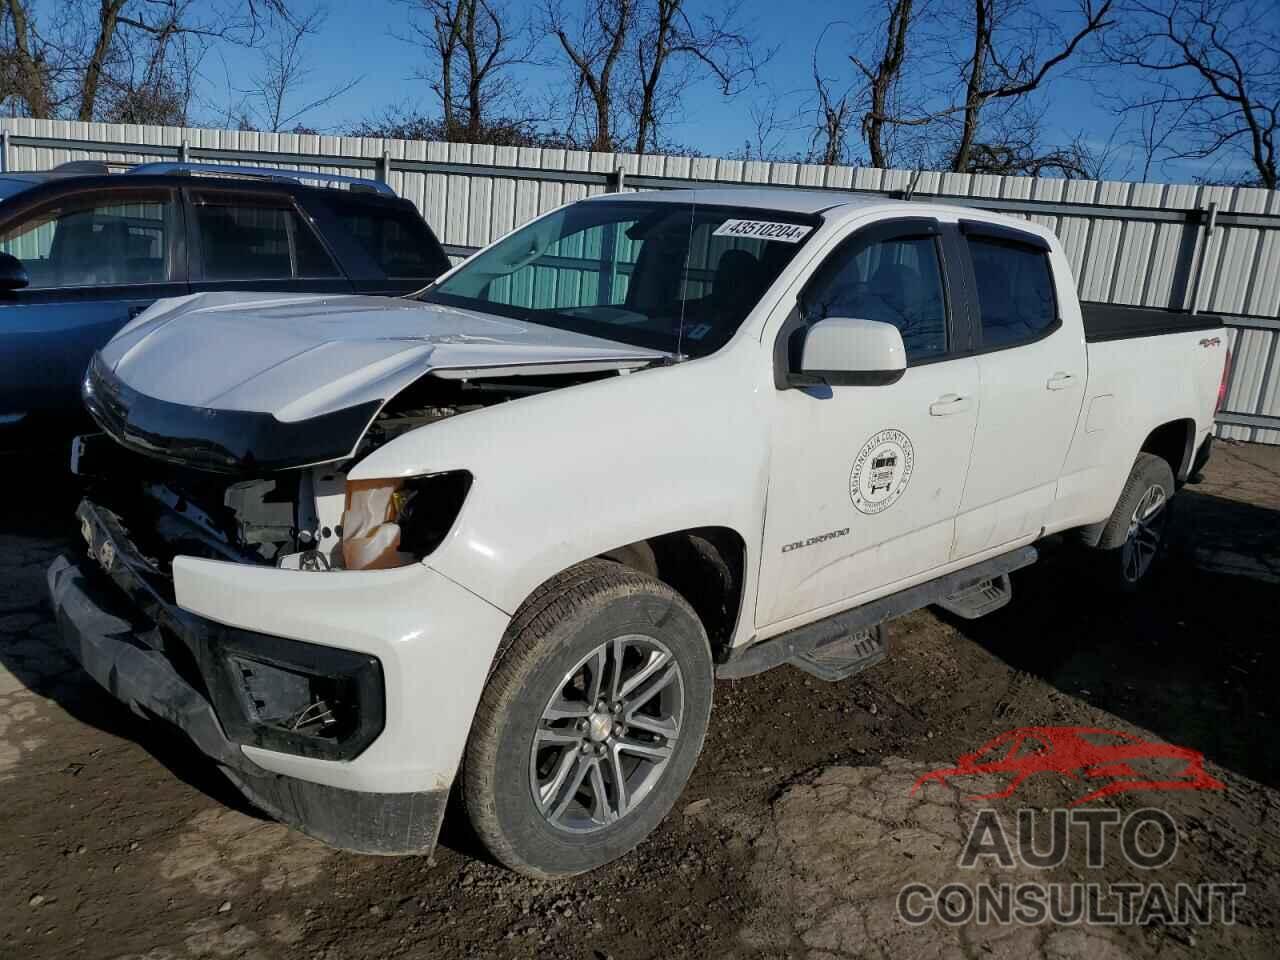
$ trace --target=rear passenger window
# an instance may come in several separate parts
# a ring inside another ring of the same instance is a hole
[[[198,235],[205,281],[329,278],[340,276],[340,272],[310,227],[288,201],[229,196],[210,193],[194,196]]]
[[[817,279],[804,295],[805,316],[809,322],[831,316],[888,322],[899,328],[909,363],[942,357],[947,351],[947,311],[936,240],[931,236],[903,236],[883,240],[855,241],[832,254],[820,269]]]
[[[999,349],[1035,340],[1050,330],[1058,320],[1056,302],[1047,252],[1029,246],[1004,240],[970,235],[968,242],[972,259],[981,314],[983,349]]]

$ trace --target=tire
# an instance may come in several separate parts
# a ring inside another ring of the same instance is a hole
[[[661,582],[611,561],[593,560],[574,566],[542,586],[524,603],[508,629],[474,719],[461,770],[461,799],[477,836],[495,859],[523,875],[541,879],[569,876],[596,868],[629,852],[658,826],[678,799],[700,753],[710,715],[714,674],[711,651],[702,623],[680,595]],[[592,694],[597,678],[605,709],[600,710]],[[621,651],[621,684],[614,678]]]
[[[1097,548],[1104,556],[1097,569],[1103,585],[1115,592],[1134,593],[1148,582],[1161,555],[1170,514],[1171,499],[1176,490],[1174,475],[1167,461],[1153,454],[1139,453],[1115,508],[1103,529]]]

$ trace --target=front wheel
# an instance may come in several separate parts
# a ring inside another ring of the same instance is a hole
[[[1121,592],[1134,593],[1148,580],[1163,548],[1170,514],[1170,500],[1176,490],[1173,472],[1166,460],[1150,454],[1140,452],[1113,513],[1104,528],[1098,547],[1107,556],[1100,570],[1108,585]]]
[[[515,616],[475,717],[462,768],[462,799],[477,835],[496,859],[528,877],[548,878],[585,872],[625,854],[656,828],[678,799],[700,752],[710,714],[714,673],[709,645],[700,621],[681,596],[659,581],[612,562],[597,559],[572,568],[539,589]]]

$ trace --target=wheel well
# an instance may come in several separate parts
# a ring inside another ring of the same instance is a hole
[[[740,614],[746,557],[746,544],[736,531],[723,527],[705,527],[673,532],[622,546],[601,554],[602,558],[612,560],[652,576],[679,592],[691,605],[703,624],[717,661],[727,650]]]
[[[1185,481],[1190,468],[1194,442],[1195,426],[1193,420],[1185,419],[1170,422],[1162,425],[1151,432],[1141,447],[1141,451],[1158,456],[1166,460],[1178,482]]]

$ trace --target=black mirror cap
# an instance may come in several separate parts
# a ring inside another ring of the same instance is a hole
[[[22,261],[11,254],[0,252],[0,290],[15,290],[24,288],[29,285],[29,275]]]
[[[792,371],[788,373],[787,381],[788,387],[797,388],[823,385],[828,386],[881,386],[895,383],[902,379],[907,371],[903,368],[891,370],[842,371],[838,370],[827,371],[819,370]]]

